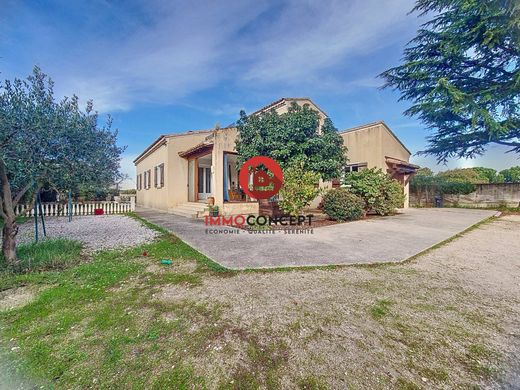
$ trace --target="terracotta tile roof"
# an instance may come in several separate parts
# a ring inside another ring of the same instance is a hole
[[[212,149],[214,144],[213,140],[206,140],[184,151],[177,153],[181,157],[189,157],[190,155],[197,154],[207,151],[211,150]]]
[[[190,130],[185,132],[179,133],[164,134],[160,136],[153,142],[139,155],[133,160],[134,164],[149,153],[153,151],[157,147],[161,145],[165,142],[167,138],[173,138],[182,136],[186,136],[207,133],[208,135],[213,133],[215,130],[215,128],[211,129],[199,130]],[[225,129],[232,128],[234,127],[224,127],[219,130]]]

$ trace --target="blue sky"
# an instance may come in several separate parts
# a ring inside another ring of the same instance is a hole
[[[0,0],[0,75],[2,79],[27,76],[35,63],[53,78],[57,96],[76,94],[83,100],[92,99],[102,117],[110,112],[119,131],[119,143],[127,146],[121,169],[133,176],[132,160],[151,142],[161,134],[228,125],[236,120],[241,109],[251,112],[281,97],[309,96],[327,112],[339,130],[383,119],[413,153],[424,148],[427,132],[417,119],[402,116],[408,103],[399,101],[397,92],[378,89],[382,82],[376,75],[399,62],[404,45],[412,38],[423,19],[407,13],[414,7],[412,0],[290,1],[226,1],[40,1]],[[498,147],[492,147],[486,155],[474,160],[456,160],[448,162],[448,167],[484,165],[499,169],[520,164],[517,158]],[[436,166],[435,159],[413,156],[411,161],[442,171],[446,166]]]

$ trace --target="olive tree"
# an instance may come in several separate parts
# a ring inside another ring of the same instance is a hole
[[[36,193],[45,183],[59,190],[74,189],[81,185],[110,186],[119,178],[120,156],[124,149],[116,145],[117,132],[111,129],[112,122],[110,118],[104,125],[98,127],[98,115],[93,110],[93,104],[89,100],[85,110],[81,110],[76,96],[56,101],[54,97],[52,80],[36,66],[32,74],[25,80],[15,79],[11,81],[7,80],[0,84],[0,215],[4,223],[2,233],[2,255],[9,266],[17,265],[16,244],[17,229],[15,208],[20,201],[29,194]]]

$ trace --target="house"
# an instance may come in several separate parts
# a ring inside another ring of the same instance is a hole
[[[235,149],[235,142],[238,131],[236,127],[229,127],[185,132],[180,134],[161,135],[134,160],[137,173],[137,206],[159,209],[185,216],[196,216],[204,211],[207,198],[212,196],[223,215],[247,214],[259,214],[259,202],[246,198],[239,189],[238,180],[238,171],[236,167],[237,153]],[[408,180],[418,167],[408,162],[411,153],[398,139],[383,121],[346,130],[340,133],[348,150],[349,163],[345,169],[352,171],[374,167],[381,168],[400,181],[408,195]],[[319,113],[321,126],[328,115],[308,98],[282,98],[249,115],[253,115],[269,110],[274,110],[280,114],[286,112],[293,102],[301,106],[308,105]],[[323,183],[330,188],[332,183]]]

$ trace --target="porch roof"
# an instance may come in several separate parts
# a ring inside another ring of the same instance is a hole
[[[178,153],[180,157],[187,158],[195,156],[198,156],[206,154],[212,151],[213,147],[213,140],[206,140],[198,144],[193,147],[186,150]]]
[[[399,159],[387,156],[385,156],[385,159],[387,163],[391,167],[393,171],[397,173],[408,174],[412,174],[416,172],[420,167],[418,165],[412,164],[406,161]]]

